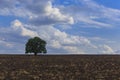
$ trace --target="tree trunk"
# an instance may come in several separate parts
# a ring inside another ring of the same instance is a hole
[[[37,54],[35,51],[34,55],[36,56]]]

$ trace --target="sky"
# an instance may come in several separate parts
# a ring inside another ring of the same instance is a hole
[[[47,46],[46,47],[49,55],[50,54],[120,54],[120,35],[119,37],[120,31],[120,0],[68,0],[0,0],[0,54],[19,54],[17,53],[24,54],[25,52],[25,45],[28,39],[38,36],[39,37],[47,42]]]

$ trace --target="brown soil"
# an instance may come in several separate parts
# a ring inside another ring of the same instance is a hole
[[[1,55],[0,58],[0,80],[120,80],[120,56],[118,55],[41,55],[37,56],[23,55]]]

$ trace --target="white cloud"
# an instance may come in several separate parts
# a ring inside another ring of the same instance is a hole
[[[28,29],[24,27],[24,25],[18,20],[16,20],[12,22],[12,28],[15,30],[20,31],[20,34],[23,36],[27,36],[34,37],[39,35],[34,31]]]
[[[49,42],[51,42],[50,45],[51,47],[60,49],[62,46],[59,41],[53,40],[51,41]]]
[[[20,49],[24,49],[22,48],[25,43],[25,40],[23,39],[28,39],[25,37],[30,37],[39,36],[44,39],[48,42],[48,47],[53,49],[57,48],[59,51],[62,50],[64,51],[62,52],[67,52],[67,53],[72,51],[73,52],[79,52],[75,50],[79,50],[76,45],[81,44],[84,42],[84,44],[89,44],[89,40],[88,42],[87,39],[79,38],[79,36],[76,36],[70,35],[63,31],[61,31],[58,29],[52,26],[52,25],[57,24],[72,24],[74,23],[74,19],[69,15],[62,13],[59,8],[55,7],[53,7],[52,2],[48,0],[44,1],[44,0],[39,1],[27,0],[18,0],[20,1],[14,0],[16,1],[10,2],[11,3],[7,6],[11,6],[10,7],[4,6],[6,5],[1,5],[0,8],[4,8],[3,11],[0,10],[2,13],[1,15],[9,15],[18,16],[24,18],[29,21],[30,21],[30,24],[24,24],[18,20],[17,19],[11,22],[11,26],[6,33],[6,31],[0,32],[5,35],[4,36],[5,40],[13,44],[14,44],[13,47],[14,49],[17,44],[18,45],[19,44],[20,48]],[[28,28],[29,25],[35,28],[36,28],[36,30],[32,30]],[[4,4],[5,4],[9,3],[7,0],[1,2]],[[14,6],[17,4],[19,6]],[[8,43],[7,46],[10,46]],[[19,48],[19,47],[17,47],[15,48]],[[1,34],[0,36],[2,36]],[[19,49],[15,49],[17,50]],[[12,4],[14,5],[11,5]],[[7,14],[4,14],[5,13]]]
[[[42,7],[42,9],[40,8],[41,9],[37,8],[37,12],[33,12],[35,11],[32,9],[28,9],[32,12],[34,13],[32,14],[36,14],[31,16],[30,17],[30,22],[33,24],[38,26],[39,25],[47,25],[62,24],[73,24],[74,22],[74,20],[71,16],[63,14],[60,12],[60,9],[52,6],[52,2],[51,1],[47,1],[43,6],[43,4],[39,6],[39,5],[36,4],[38,3],[34,3],[34,5],[37,5],[32,7]]]
[[[74,20],[72,16],[65,14],[61,13],[60,9],[56,7],[53,7],[52,2],[53,1],[47,0],[34,1],[32,0],[11,0],[13,1],[5,0],[1,0],[0,3],[0,15],[4,15],[5,16],[7,15],[20,17],[24,18],[30,21],[31,24],[39,26],[37,25],[48,25],[53,24],[51,25],[56,24],[73,24],[74,22]]]
[[[116,50],[115,52],[116,54],[120,54],[120,50]]]
[[[85,55],[85,52],[84,52],[75,46],[66,46],[62,47],[66,50],[67,50],[68,54],[83,54],[84,53]]]
[[[37,25],[43,25],[48,24],[46,25],[53,24],[70,24],[74,24],[76,22],[81,23],[79,22],[83,23],[88,26],[88,24],[93,26],[90,27],[112,27],[114,25],[120,25],[119,23],[120,19],[120,10],[116,9],[108,8],[102,5],[97,4],[95,1],[91,0],[78,0],[73,2],[80,3],[80,5],[77,4],[63,7],[61,9],[58,5],[57,7],[52,5],[52,1],[48,0],[35,1],[31,0],[11,0],[13,1],[5,0],[1,0],[0,10],[0,14],[3,15],[12,15],[27,18],[29,20],[30,18],[30,23]],[[73,1],[71,0],[70,0],[71,2]],[[99,21],[102,20],[104,21]],[[68,0],[67,2],[69,2]],[[17,5],[19,6],[16,6]]]
[[[11,15],[15,17],[19,17],[24,19],[29,23],[22,23],[21,20],[19,20],[17,19],[11,22],[11,27],[7,28],[0,28],[0,43],[3,47],[4,44],[6,47],[10,47],[12,48],[7,48],[8,51],[11,51],[8,49],[15,50],[15,49],[17,50],[13,52],[18,52],[16,51],[22,52],[23,49],[24,51],[25,43],[29,37],[31,37],[38,36],[47,41],[47,47],[51,54],[52,53],[56,52],[67,53],[77,53],[82,54],[96,52],[96,50],[99,50],[99,46],[97,46],[90,41],[93,40],[83,36],[73,35],[69,34],[63,30],[64,31],[62,31],[54,26],[54,25],[65,24],[70,24],[82,23],[85,25],[94,25],[91,27],[110,27],[115,23],[113,20],[120,22],[120,14],[119,16],[120,10],[117,10],[98,5],[98,4],[91,0],[76,0],[83,5],[76,5],[78,6],[72,5],[60,8],[60,6],[53,6],[52,1],[48,0],[11,0],[13,1],[7,0],[1,0],[0,3],[0,15],[5,15],[3,16],[10,15]],[[107,45],[102,45],[100,49],[101,49],[101,53],[108,54],[108,53],[111,54],[115,51],[112,48]],[[94,38],[94,40],[102,40],[99,38]],[[98,20],[101,20],[102,18],[103,22]],[[4,50],[6,49],[5,47]]]
[[[91,47],[91,43],[87,38],[83,37],[76,36],[67,34],[68,33],[63,32],[58,29],[53,27],[54,26],[41,26],[37,27],[33,27],[36,28],[36,34],[37,32],[39,37],[47,41],[47,46],[49,54],[50,53],[54,53],[58,52],[63,53],[75,53],[80,54],[84,53],[84,50],[80,49],[79,45],[80,46],[85,47]],[[33,32],[35,31],[30,30],[30,32],[29,31],[24,31],[27,32],[29,32],[29,34],[29,35],[25,33],[23,36],[24,30],[24,28],[27,29],[23,26],[25,25],[23,24],[18,20],[14,20],[16,21],[13,21],[11,25],[13,27],[7,28],[9,29],[5,31],[6,30],[2,29],[3,31],[3,33],[2,31],[0,37],[4,37],[0,39],[2,40],[6,40],[3,42],[1,42],[1,44],[5,44],[6,46],[7,47],[9,46],[11,48],[6,48],[4,46],[4,49],[2,48],[1,48],[2,50],[7,49],[6,50],[6,52],[12,51],[14,52],[12,53],[21,53],[19,52],[23,53],[24,52],[25,42],[27,41],[28,37],[32,37],[32,35],[34,36],[34,34],[31,34],[31,32]],[[9,50],[11,49],[11,51]],[[2,52],[4,51],[2,51],[0,50]]]
[[[114,50],[109,46],[107,45],[102,45],[101,48],[101,52],[100,50],[101,54],[115,54]]]
[[[120,17],[119,13],[120,15],[120,10],[118,9],[114,9],[106,7],[102,5],[97,4],[94,0],[78,0],[76,1],[80,4],[72,4],[67,6],[61,5],[63,6],[59,5],[58,5],[61,11],[64,11],[62,12],[67,13],[73,17],[75,22],[77,23],[81,23],[81,26],[90,27],[100,28],[105,27],[109,28],[114,27],[120,25],[119,23],[120,21]],[[68,2],[73,1],[71,0]]]
[[[17,30],[12,27],[7,27],[9,28],[4,27],[0,27],[0,39],[1,37],[0,42],[0,53],[3,53],[1,54],[6,53],[8,54],[11,53],[9,54],[13,53],[11,54],[17,53],[15,54],[20,53],[24,53],[25,44],[28,38],[29,40],[30,36],[26,35],[28,36],[25,36],[21,35],[21,29],[19,28],[17,28]],[[18,25],[20,24],[15,24]]]
[[[50,0],[45,8],[46,15],[51,16],[49,17],[53,19],[56,18],[56,20],[60,21],[64,21],[66,23],[67,22],[71,24],[75,23],[74,22],[73,18],[68,16],[63,15],[60,11],[59,8],[56,8],[52,7],[52,2],[51,4]]]
[[[41,38],[47,41],[47,48],[49,49],[53,48],[52,49],[53,53],[57,51],[55,50],[60,51],[62,51],[62,53],[71,53],[69,52],[73,53],[77,53],[81,54],[82,51],[82,53],[84,52],[85,54],[85,50],[86,47],[91,48],[95,48],[97,47],[93,44],[92,44],[90,40],[84,37],[77,36],[68,34],[65,32],[63,32],[56,28],[52,26],[38,26],[40,27],[36,27],[36,30]],[[81,48],[81,47],[85,49],[83,50]],[[51,51],[50,49],[49,51],[47,52]]]

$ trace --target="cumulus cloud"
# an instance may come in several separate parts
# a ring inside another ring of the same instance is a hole
[[[38,10],[36,10],[37,12],[34,12],[34,10],[35,9],[31,9],[29,10],[33,12],[35,13],[33,14],[37,14],[34,16],[35,15],[30,16],[30,21],[32,24],[39,25],[49,25],[53,24],[51,25],[56,24],[73,24],[74,22],[74,20],[71,16],[63,14],[60,12],[59,8],[57,8],[53,7],[51,2],[50,1],[46,2],[46,4],[42,5],[37,5],[37,3],[33,4],[37,6],[32,6],[34,7]],[[40,9],[35,7],[42,7]]]
[[[27,39],[31,37],[38,36],[43,39],[47,41],[47,44],[48,52],[53,53],[59,52],[62,53],[79,53],[81,54],[96,52],[96,49],[97,51],[99,47],[93,44],[91,40],[88,38],[83,36],[73,35],[69,34],[63,30],[58,29],[55,25],[65,24],[68,25],[79,23],[83,23],[85,25],[93,25],[93,27],[97,27],[95,26],[102,27],[109,27],[113,24],[108,24],[107,20],[109,20],[109,19],[114,22],[113,20],[119,21],[119,17],[118,13],[120,13],[120,11],[118,10],[113,9],[98,5],[98,4],[91,0],[76,0],[77,3],[78,1],[81,5],[80,6],[78,5],[63,6],[61,7],[60,5],[56,6],[55,4],[54,6],[52,1],[56,1],[54,0],[11,0],[13,1],[7,0],[1,0],[0,3],[0,15],[8,16],[6,15],[17,17],[16,19],[12,21],[10,27],[8,28],[0,28],[0,45],[4,45],[8,47],[7,50],[10,51],[10,49],[14,52],[20,51],[18,52],[23,52],[25,46],[24,45]],[[105,54],[109,53],[113,53],[113,49],[107,45],[103,45],[101,48],[102,51],[101,52]],[[101,18],[106,20],[104,21],[106,22],[99,21]],[[22,23],[22,19],[26,20],[27,22]],[[4,50],[7,48],[4,47],[0,48]],[[22,18],[21,20],[17,19],[18,18]],[[114,18],[113,15],[113,14],[115,14]],[[97,9],[98,11],[98,12],[96,11]]]
[[[25,43],[29,37],[39,36],[41,38],[47,41],[47,46],[49,54],[50,53],[76,53],[74,54],[78,53],[81,54],[85,53],[85,50],[83,50],[79,47],[81,46],[85,48],[86,47],[92,47],[93,45],[90,40],[86,39],[88,38],[72,35],[68,34],[65,32],[61,31],[58,29],[52,26],[43,26],[35,27],[34,25],[34,30],[36,31],[30,30],[32,29],[27,29],[25,24],[24,24],[18,20],[14,20],[11,24],[11,27],[7,30],[6,28],[0,29],[4,31],[2,32],[0,32],[1,33],[0,37],[4,37],[0,39],[5,41],[3,42],[2,40],[0,43],[2,44],[6,44],[4,45],[9,46],[8,51],[10,51],[9,48],[12,50],[16,50],[15,49],[17,50],[13,52],[15,52],[19,51],[20,52],[25,52],[21,50],[24,50],[25,44]],[[11,45],[11,49],[10,47]]]
[[[33,37],[33,34],[31,34],[33,31],[30,31],[22,26],[23,24],[17,20],[14,21],[14,25],[13,27],[13,23],[12,21],[11,27],[6,27],[8,28],[4,27],[0,27],[0,31],[1,29],[0,34],[0,53],[3,53],[1,54],[6,53],[13,53],[11,54],[18,53],[24,53],[25,44],[28,38],[29,39],[31,37]],[[24,34],[24,30],[26,32],[26,30],[30,34],[27,33],[25,33]]]
[[[45,6],[46,15],[50,16],[52,18],[56,18],[56,20],[58,20],[59,22],[59,20],[64,22],[67,23],[67,22],[71,24],[75,23],[74,22],[73,18],[69,16],[63,15],[58,8],[56,8],[52,7],[52,3],[49,1],[46,7]]]
[[[51,25],[56,24],[73,24],[74,22],[74,20],[72,16],[65,14],[62,13],[59,8],[55,7],[52,5],[52,1],[48,0],[42,0],[38,1],[30,0],[11,0],[13,1],[5,0],[1,0],[0,3],[0,15],[4,15],[4,16],[8,15],[12,16],[21,17],[27,19],[29,22],[30,23],[34,25],[48,25],[53,24]]]
[[[102,5],[97,4],[95,1],[91,0],[81,0],[71,1],[73,0],[66,1],[66,0],[62,2],[68,3],[71,2],[76,2],[76,4],[75,3],[69,6],[66,6],[58,7],[62,5],[54,6],[53,7],[52,1],[48,0],[35,1],[31,0],[11,0],[13,1],[5,0],[1,0],[1,4],[0,9],[1,7],[0,14],[4,15],[8,14],[9,15],[13,15],[21,17],[26,16],[30,22],[31,23],[38,26],[39,25],[54,24],[58,23],[59,24],[72,24],[76,22],[79,23],[83,23],[85,27],[86,26],[90,25],[92,27],[112,27],[114,25],[118,25],[120,24],[116,24],[120,21],[120,10],[116,9],[108,8]],[[77,4],[78,2],[80,5]],[[101,20],[102,18],[102,22]]]
[[[30,30],[24,27],[24,25],[18,20],[14,20],[16,21],[13,21],[11,26],[12,26],[13,29],[19,32],[21,32],[19,33],[23,36],[28,36],[33,37],[38,36],[37,32]]]
[[[58,29],[52,26],[39,26],[39,30],[37,30],[38,33],[41,38],[47,41],[48,44],[47,45],[48,49],[52,49],[51,48],[55,51],[52,52],[56,52],[56,50],[58,51],[62,51],[62,53],[71,53],[69,52],[73,53],[77,53],[81,52],[83,53],[85,51],[85,47],[91,48],[95,48],[97,47],[93,44],[92,44],[90,40],[85,37],[82,37],[68,34],[65,32],[61,31]],[[81,47],[84,48],[84,50],[81,49]],[[38,29],[37,26],[36,29]]]

